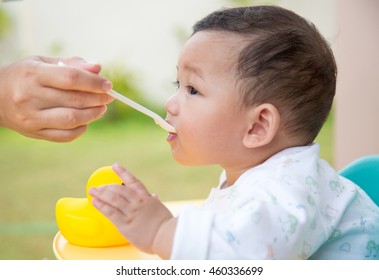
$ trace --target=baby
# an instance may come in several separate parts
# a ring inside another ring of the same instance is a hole
[[[129,172],[116,163],[113,167],[126,186],[110,185],[90,190],[94,206],[110,219],[130,242],[142,251],[156,254],[163,258],[184,259],[365,259],[368,242],[379,242],[379,209],[359,187],[341,176],[326,162],[319,158],[319,146],[314,141],[327,117],[332,105],[336,84],[336,65],[331,49],[313,24],[292,12],[276,6],[254,6],[219,10],[212,13],[194,25],[193,32],[180,53],[177,66],[177,93],[166,102],[167,121],[175,127],[177,134],[170,133],[167,139],[176,162],[186,165],[204,165],[219,164],[223,169],[219,185],[214,189],[201,207],[185,206],[178,217],[174,217],[158,198],[150,194],[143,184]]]

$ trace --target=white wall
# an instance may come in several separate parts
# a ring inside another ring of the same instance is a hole
[[[379,154],[379,1],[373,0],[338,0],[338,33],[336,51],[336,56],[339,67],[335,113],[335,164],[337,168],[342,168],[352,161],[360,157],[372,154]]]

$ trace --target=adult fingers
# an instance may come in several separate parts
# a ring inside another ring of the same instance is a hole
[[[17,131],[22,135],[38,139],[43,139],[56,142],[68,142],[77,138],[85,132],[87,127],[87,124],[96,120],[102,117],[106,111],[106,106],[98,106],[95,107],[80,109],[59,107],[35,111],[22,110],[14,115],[17,116],[12,119],[10,127]]]
[[[42,110],[39,114],[38,120],[30,120],[30,127],[34,126],[38,129],[73,129],[83,125],[85,125],[98,119],[102,117],[106,111],[106,106],[96,106],[98,107],[84,108],[85,109],[67,108],[61,107]]]
[[[40,57],[35,57],[36,60],[42,61],[46,63],[53,64],[57,65],[59,62],[63,62],[64,65],[66,65],[78,67],[90,72],[97,74],[99,73],[101,69],[101,65],[97,63],[88,62],[83,58],[77,56],[64,58],[53,57],[39,56]]]
[[[105,78],[96,74],[77,67],[65,65],[66,66],[61,66],[53,64],[41,63],[37,63],[35,69],[35,74],[38,81],[41,85],[48,87],[57,88],[67,90],[71,90],[91,92],[96,93],[104,93],[112,88],[112,83]]]
[[[83,125],[72,129],[43,129],[34,131],[26,130],[28,131],[23,130],[19,130],[18,132],[23,135],[32,138],[38,139],[42,139],[54,142],[69,142],[79,137],[83,134],[84,134],[87,129],[87,125]]]
[[[15,129],[17,131],[22,135],[38,139],[43,139],[56,142],[69,142],[81,136],[87,130],[87,123],[99,118],[104,114],[106,107],[104,106],[83,109],[57,108],[39,111],[37,117],[27,117],[23,118],[22,124]]]
[[[78,67],[87,71],[97,74],[101,71],[101,65],[97,63],[88,62],[82,58],[78,57],[72,57],[68,58],[65,58],[61,59],[61,62],[65,63],[64,64],[73,66]]]
[[[34,102],[36,108],[43,109],[47,109],[57,107],[77,108],[80,109],[99,106],[109,104],[115,99],[107,94],[96,94],[85,92],[80,91],[62,90],[50,88],[43,87],[40,91],[33,93],[33,98],[31,94],[29,102]]]

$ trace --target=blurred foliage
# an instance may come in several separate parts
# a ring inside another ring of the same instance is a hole
[[[3,38],[9,30],[11,22],[9,15],[6,12],[3,7],[1,3],[0,4],[0,38]]]
[[[64,50],[64,44],[62,42],[58,41],[53,41],[50,45],[48,49],[49,54],[53,55],[51,56],[57,56],[55,57],[61,56]]]
[[[165,112],[164,108],[159,108],[150,102],[145,98],[142,90],[137,85],[136,79],[132,71],[127,69],[122,65],[118,63],[114,63],[103,67],[101,74],[112,82],[114,90],[147,108],[156,112],[161,115],[166,113]],[[130,107],[119,101],[117,99],[109,105],[106,113],[102,119],[96,122],[97,125],[111,122],[130,121],[142,121],[147,120],[151,121],[150,118],[131,107]]]
[[[188,30],[188,28],[186,28],[177,24],[172,28],[172,33],[174,37],[177,41],[178,42],[180,47],[182,47],[185,42],[187,41],[191,34],[192,30],[193,29]]]

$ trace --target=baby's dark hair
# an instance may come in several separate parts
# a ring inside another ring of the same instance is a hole
[[[284,123],[282,127],[292,135],[297,135],[303,138],[304,144],[310,143],[316,138],[330,111],[335,93],[337,69],[333,54],[329,45],[313,24],[291,11],[275,6],[253,6],[218,10],[212,13],[195,24],[193,28],[193,34],[200,31],[220,31],[236,33],[241,35],[247,43],[239,55],[237,63],[237,81],[241,88],[243,102],[244,106],[253,106],[265,103],[270,103],[277,107]]]

